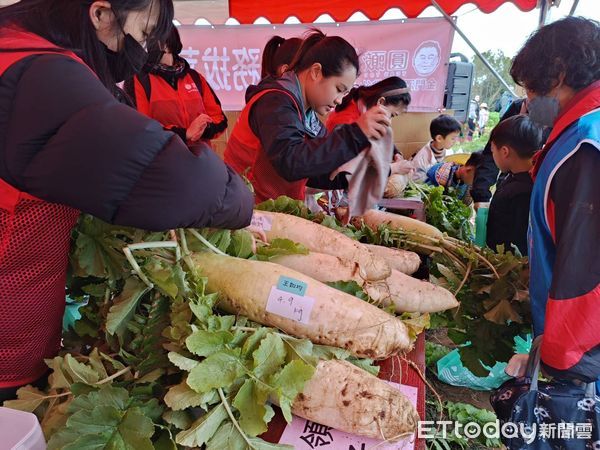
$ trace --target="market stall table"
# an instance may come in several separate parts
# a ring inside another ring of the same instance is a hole
[[[424,222],[426,220],[424,204],[420,199],[404,198],[399,199],[383,199],[378,202],[378,206],[391,211],[389,212],[400,211],[412,211],[411,215],[416,219]]]

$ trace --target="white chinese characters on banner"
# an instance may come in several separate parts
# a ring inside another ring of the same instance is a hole
[[[261,78],[261,65],[260,60],[261,54],[261,50],[257,48],[249,48],[244,47],[240,49],[233,49],[233,54],[235,58],[235,63],[233,67],[234,86],[237,91],[245,91],[249,85],[258,83]]]
[[[409,52],[405,50],[392,50],[388,52],[388,69],[391,71],[404,71],[408,68],[408,64]]]
[[[410,111],[436,111],[442,106],[447,75],[447,62],[452,42],[453,28],[443,19],[434,18],[409,20],[401,22],[391,21],[372,23],[318,24],[327,35],[343,37],[353,45],[360,56],[360,74],[356,84],[371,85],[387,77],[396,76],[403,78],[410,86],[412,99]],[[262,50],[267,41],[275,34],[287,38],[301,35],[307,31],[306,24],[270,26],[248,25],[204,27],[200,26],[179,26],[184,48],[180,55],[189,61],[190,66],[204,76],[219,98],[224,110],[241,110],[245,104],[245,92],[248,87],[260,82]]]
[[[182,50],[180,55],[187,60],[191,68],[201,72],[215,92],[224,91],[233,91],[244,92],[250,85],[259,83],[261,76],[261,48],[234,48],[230,51],[227,47],[209,47],[205,48],[199,61],[200,50],[189,47]]]
[[[180,53],[180,56],[186,59],[192,69],[196,69],[197,71],[196,67],[198,63],[198,61],[197,57],[199,56],[200,52],[199,50],[193,49],[192,47],[188,47],[183,49]]]
[[[229,63],[231,59],[228,55],[228,50],[225,46],[220,48],[214,47],[205,48],[202,58],[203,68],[203,73],[207,81],[215,91],[225,90],[226,91],[231,91],[231,86],[230,82],[231,74],[229,67]]]

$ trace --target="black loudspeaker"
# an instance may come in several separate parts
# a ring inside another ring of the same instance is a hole
[[[467,121],[474,71],[474,65],[469,62],[449,62],[448,75],[446,85],[444,99],[444,108],[454,110],[454,116],[458,121],[463,122]]]

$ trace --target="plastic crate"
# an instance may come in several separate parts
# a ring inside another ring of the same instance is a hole
[[[43,433],[37,418],[34,414],[11,409],[9,408],[0,407],[0,434],[1,438],[0,445],[0,449],[5,450],[46,450],[46,445]]]

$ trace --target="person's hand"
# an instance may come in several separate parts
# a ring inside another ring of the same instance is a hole
[[[509,361],[505,369],[505,373],[510,376],[517,378],[525,376],[526,372],[527,363],[529,358],[529,354],[515,354]]]
[[[258,242],[263,242],[261,243],[267,244],[268,242],[266,234],[264,230],[259,226],[254,225],[250,225],[244,229],[249,232],[252,238],[252,250],[255,255],[257,252]]]
[[[188,128],[186,134],[188,141],[194,142],[199,140],[204,132],[208,124],[213,122],[212,118],[206,114],[201,114],[196,118]]]
[[[391,165],[391,175],[411,175],[414,171],[414,165],[412,161],[408,161],[404,159],[401,155],[397,154],[394,157],[394,161]]]
[[[253,235],[253,237],[265,243],[269,243],[265,232],[263,228],[259,226],[255,225],[251,225],[245,228],[245,230],[249,232]]]
[[[391,114],[386,108],[380,105],[375,105],[360,116],[356,123],[366,136],[370,139],[380,139],[387,134],[387,129],[391,124]]]

